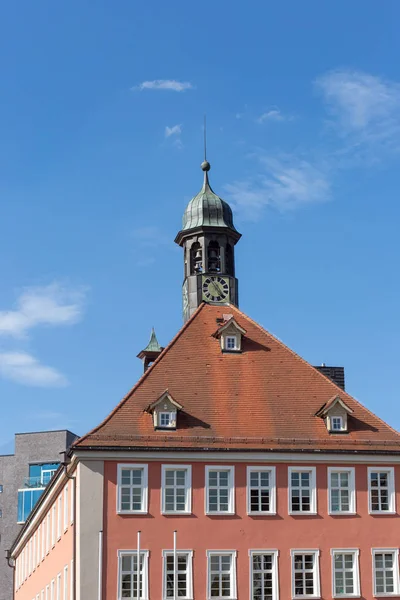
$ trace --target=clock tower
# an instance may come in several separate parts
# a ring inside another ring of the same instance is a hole
[[[209,183],[208,173],[210,169],[210,163],[205,160],[201,165],[204,175],[204,181],[202,189],[189,203],[184,214],[182,227],[174,241],[184,249],[183,314],[185,322],[202,302],[217,304],[231,303],[238,306],[238,282],[235,276],[234,246],[242,235],[234,227],[231,207],[213,192]]]

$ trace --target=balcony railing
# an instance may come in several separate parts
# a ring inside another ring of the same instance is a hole
[[[55,471],[47,472],[43,473],[39,476],[32,477],[28,477],[24,478],[24,487],[29,488],[43,488],[47,486],[51,479]]]

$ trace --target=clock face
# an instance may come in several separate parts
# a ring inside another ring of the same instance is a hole
[[[229,279],[219,276],[209,276],[203,278],[202,286],[202,290],[203,300],[207,301],[218,302],[223,302],[229,299]]]

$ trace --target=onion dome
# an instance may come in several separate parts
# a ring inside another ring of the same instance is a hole
[[[211,168],[209,162],[205,160],[201,165],[204,175],[204,182],[201,190],[189,203],[184,213],[183,218],[182,229],[175,240],[178,244],[188,232],[196,229],[205,227],[229,229],[238,240],[242,236],[234,227],[232,210],[228,203],[215,194],[209,183],[208,172]]]

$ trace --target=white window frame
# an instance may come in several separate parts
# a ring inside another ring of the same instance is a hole
[[[48,600],[50,595],[49,593],[50,587],[48,584],[46,587],[46,600]]]
[[[55,600],[55,579],[53,579],[51,580],[50,593],[50,600]]]
[[[250,566],[249,570],[250,574],[250,600],[253,600],[253,584],[254,586],[253,577],[253,560],[254,556],[263,555],[269,555],[273,556],[272,575],[272,584],[273,592],[272,594],[273,600],[279,600],[279,578],[278,561],[279,551],[276,549],[259,549],[255,550],[249,550],[249,554]]]
[[[205,470],[205,513],[208,515],[230,515],[235,514],[235,481],[234,477],[235,473],[235,469],[234,466],[218,465],[206,465]],[[209,473],[213,471],[223,471],[228,472],[228,511],[213,511],[209,510],[209,492],[210,488],[209,483]]]
[[[51,522],[51,544],[52,548],[54,548],[56,541],[56,503],[55,501],[52,507]]]
[[[399,567],[399,548],[371,548],[372,558],[372,566],[373,588],[373,597],[396,597],[400,595]],[[382,553],[392,553],[394,556],[393,572],[394,588],[394,592],[392,593],[384,592],[376,593],[376,580],[375,555]]]
[[[65,565],[63,571],[63,600],[68,600],[68,582],[69,584],[68,577],[68,565]]]
[[[162,514],[191,514],[192,508],[192,470],[191,465],[175,465],[163,464],[161,468],[162,470],[162,482],[161,497],[162,501],[161,504],[161,510]],[[166,472],[175,470],[186,470],[185,502],[185,510],[166,510]]]
[[[157,421],[158,425],[156,425],[160,428],[171,428],[173,423],[175,419],[174,418],[175,413],[173,413],[170,411],[159,411],[157,417]],[[168,423],[162,423],[162,417],[168,415]]]
[[[355,467],[350,467],[345,466],[343,467],[328,467],[328,513],[331,515],[345,515],[356,514],[356,500],[355,477]],[[331,490],[332,492],[331,478],[331,474],[339,473],[339,474],[344,472],[348,473],[349,487],[349,511],[333,511],[332,509]]]
[[[62,530],[62,494],[60,493],[57,504],[57,540],[58,542],[61,538]]]
[[[228,335],[224,335],[224,350],[230,351],[234,351],[239,349],[238,339],[238,335],[229,334]],[[227,340],[234,340],[234,345],[233,347],[229,347],[229,341]]]
[[[288,509],[290,515],[317,515],[317,498],[316,475],[316,466],[292,466],[288,468],[288,489],[289,493],[288,502]],[[298,472],[310,472],[310,511],[302,511],[304,510],[296,511],[292,511],[292,474]]]
[[[344,420],[342,416],[337,415],[333,415],[330,417],[331,423],[331,431],[335,432],[336,431],[342,431],[345,429],[344,426]],[[337,419],[338,419],[340,423],[340,427],[338,428],[334,427],[334,420]]]
[[[187,558],[187,579],[186,583],[187,589],[187,596],[179,596],[180,599],[185,600],[193,600],[193,550],[178,550],[177,548],[176,552],[177,556],[181,555],[185,555]],[[166,582],[166,577],[167,573],[166,568],[166,557],[175,555],[173,550],[162,550],[163,567],[163,589],[162,594],[163,600],[173,600],[173,597],[168,597],[166,593],[167,589]]]
[[[395,493],[395,482],[394,467],[368,467],[368,502],[369,514],[376,515],[382,514],[383,515],[391,514],[395,514],[396,510]],[[371,478],[371,473],[376,473],[380,473],[385,472],[389,474],[388,489],[389,503],[389,510],[372,510],[371,491],[372,493]]]
[[[291,562],[292,584],[292,599],[309,598],[321,598],[320,587],[320,570],[319,561],[320,549],[291,549],[290,553],[291,555]],[[314,578],[314,594],[310,595],[310,594],[295,595],[295,580],[294,559],[296,554],[304,554],[302,555],[310,554],[314,554],[314,566],[313,570]]]
[[[237,585],[236,562],[237,553],[236,550],[206,550],[207,562],[207,600],[237,600]],[[211,575],[210,560],[212,556],[231,556],[230,584],[231,582],[231,596],[211,596]]]
[[[67,483],[64,489],[64,504],[63,508],[64,532],[68,529],[68,524],[69,518],[68,520],[69,512],[68,507],[69,493],[68,485]]]
[[[70,523],[73,524],[74,522],[74,516],[75,496],[76,476],[75,474],[75,477],[71,480],[71,484],[70,505]]]
[[[349,548],[343,548],[339,549],[331,549],[332,565],[332,598],[351,598],[360,597],[360,584],[359,561],[359,549]],[[353,590],[354,590],[352,594],[347,593],[341,594],[337,594],[335,591],[335,556],[340,554],[353,554]]]
[[[35,571],[36,569],[37,563],[36,559],[37,549],[37,534],[35,531],[33,538],[32,555],[33,553],[32,560],[32,571]]]
[[[51,518],[50,509],[49,511],[46,518],[46,554],[49,554],[50,549],[50,545],[51,539],[50,540],[51,529],[51,525],[50,520],[51,522]]]
[[[59,573],[57,574],[56,591],[56,598],[57,600],[61,600],[61,573]]]
[[[142,595],[139,600],[148,600],[148,565],[149,551],[140,549],[140,563],[143,556],[143,572]],[[124,600],[121,594],[122,592],[121,588],[122,576],[122,557],[127,555],[131,556],[133,555],[137,556],[137,550],[133,549],[134,550],[118,550],[118,600]],[[139,591],[140,589],[140,579],[139,577],[138,586]]]
[[[139,464],[127,463],[118,463],[118,474],[117,497],[117,514],[148,514],[148,465],[143,463]],[[127,469],[136,470],[140,469],[143,471],[142,478],[142,505],[140,510],[122,510],[121,505],[121,489],[122,469]]]
[[[273,466],[247,466],[247,515],[263,515],[267,516],[276,514],[276,468]],[[269,511],[251,511],[251,472],[269,472],[270,485],[269,486]]]

